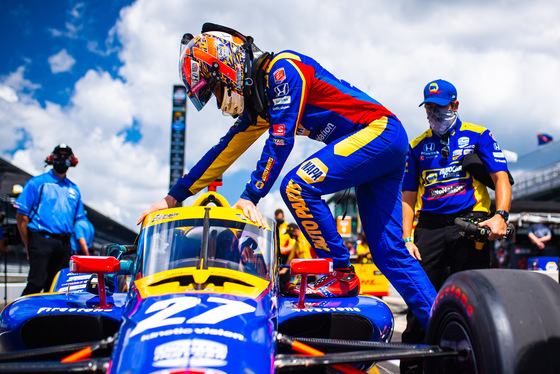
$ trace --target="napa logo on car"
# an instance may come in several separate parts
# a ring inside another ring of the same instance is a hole
[[[212,341],[203,339],[182,339],[159,345],[154,349],[154,355],[153,366],[158,367],[183,367],[187,361],[191,367],[218,367],[228,365],[226,360],[228,352],[227,345]]]
[[[297,175],[309,184],[323,181],[325,178],[328,171],[328,167],[320,160],[318,158],[314,158],[303,163],[297,171]]]

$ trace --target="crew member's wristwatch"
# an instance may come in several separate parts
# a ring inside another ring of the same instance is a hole
[[[497,210],[495,213],[501,216],[502,216],[506,223],[508,222],[509,217],[509,213],[507,211],[503,210]]]

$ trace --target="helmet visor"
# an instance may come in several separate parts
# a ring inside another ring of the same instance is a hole
[[[214,87],[216,82],[213,80],[207,78],[204,73],[205,68],[201,64],[193,55],[193,50],[194,40],[191,40],[186,46],[182,45],[179,68],[179,72],[183,83],[187,90],[187,95],[197,110],[200,111],[212,97]]]

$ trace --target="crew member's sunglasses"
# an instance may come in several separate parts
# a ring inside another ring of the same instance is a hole
[[[448,158],[450,153],[449,144],[449,135],[446,133],[441,137],[440,142],[443,146],[441,150],[440,151],[441,156],[444,158]]]

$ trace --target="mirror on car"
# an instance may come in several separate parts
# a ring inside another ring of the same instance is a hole
[[[321,259],[317,258],[315,259],[293,259],[290,264],[290,271],[292,275],[301,274],[325,274],[333,272],[333,266],[332,259],[328,258]]]
[[[110,256],[83,256],[73,255],[70,260],[70,271],[73,273],[111,273],[118,272],[121,267],[120,261],[114,257]]]

